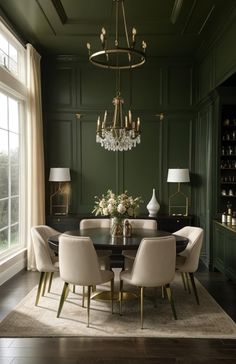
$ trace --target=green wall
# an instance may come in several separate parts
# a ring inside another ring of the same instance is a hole
[[[142,68],[132,71],[124,71],[121,75],[121,90],[125,101],[124,110],[131,108],[133,115],[141,117],[141,144],[129,152],[108,152],[95,142],[96,122],[98,115],[103,115],[105,108],[110,116],[113,112],[112,99],[115,95],[115,72],[110,70],[101,70],[89,64],[88,60],[81,60],[75,57],[65,57],[49,58],[45,57],[43,63],[42,71],[43,77],[43,86],[46,171],[48,177],[49,167],[70,167],[72,172],[71,197],[70,212],[77,213],[86,213],[91,212],[95,195],[103,193],[109,188],[117,192],[128,190],[130,194],[141,195],[144,201],[142,212],[147,213],[146,206],[151,197],[152,187],[156,189],[162,212],[167,212],[169,193],[173,193],[177,186],[166,182],[168,168],[189,168],[192,172],[194,115],[193,106],[195,100],[193,82],[194,72],[191,60],[187,59],[150,59]],[[186,185],[182,188],[188,193],[191,201],[191,190],[190,185]],[[164,120],[160,121],[156,114],[164,112]],[[46,181],[46,191],[50,188]]]

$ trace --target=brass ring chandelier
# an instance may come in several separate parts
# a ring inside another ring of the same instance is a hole
[[[142,40],[142,50],[135,49],[136,42],[136,38],[137,30],[133,26],[132,30],[131,41],[129,39],[126,20],[124,5],[124,0],[112,0],[116,2],[116,28],[115,35],[114,46],[109,48],[109,43],[106,31],[104,27],[102,28],[100,36],[101,46],[102,44],[102,50],[91,53],[91,44],[87,42],[87,46],[89,54],[89,61],[96,66],[108,69],[120,69],[120,70],[136,68],[144,64],[146,60],[146,42]],[[121,45],[119,30],[119,22],[120,7],[121,7],[124,29],[126,45]]]

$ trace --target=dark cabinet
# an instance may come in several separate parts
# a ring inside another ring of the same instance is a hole
[[[235,228],[225,224],[219,223],[221,222],[214,221],[213,230],[213,238],[214,242],[213,251],[213,268],[223,273],[227,277],[235,281],[236,281],[236,226]]]
[[[69,215],[71,214],[62,216],[48,215],[46,218],[46,224],[59,231],[59,232],[63,232],[71,230],[78,230],[79,226],[80,218],[77,216],[79,215]]]
[[[156,218],[159,231],[160,230],[162,230],[167,231],[172,233],[186,226],[191,226],[193,223],[193,217],[192,215],[184,216],[173,216],[165,215],[161,215]]]

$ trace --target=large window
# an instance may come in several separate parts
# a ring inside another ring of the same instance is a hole
[[[25,129],[25,111],[26,91],[25,76],[26,72],[25,63],[25,58],[26,50],[0,21],[0,121],[0,261],[14,253],[20,249],[24,248],[25,240],[22,234],[24,223],[23,219],[24,203],[24,198],[23,194],[25,162],[24,157],[24,142],[23,144]]]
[[[0,22],[0,66],[2,67],[11,74],[21,81],[25,83],[25,65],[24,50],[22,46],[14,37],[4,25]]]
[[[20,112],[19,101],[1,92],[0,93],[0,111],[1,109],[0,118],[0,253],[1,253],[20,244],[19,237],[19,195],[20,157]]]

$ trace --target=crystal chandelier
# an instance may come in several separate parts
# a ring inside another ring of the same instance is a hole
[[[130,150],[138,144],[140,143],[140,118],[138,117],[136,121],[132,120],[132,115],[130,109],[127,116],[123,117],[123,113],[122,106],[124,101],[119,92],[118,91],[116,96],[113,100],[113,104],[115,108],[112,122],[109,126],[107,123],[107,111],[105,111],[103,120],[102,122],[99,115],[97,122],[96,142],[101,144],[101,146],[110,151],[126,151]]]
[[[132,28],[131,40],[129,40],[127,28],[125,11],[124,6],[124,0],[113,0],[115,3],[115,37],[113,46],[108,46],[110,45],[105,28],[103,27],[101,31],[100,38],[102,50],[92,53],[91,52],[91,44],[87,42],[87,46],[89,54],[89,61],[93,64],[99,67],[116,70],[116,95],[113,100],[114,112],[111,122],[107,122],[107,110],[104,114],[103,120],[101,120],[99,115],[97,122],[96,142],[101,144],[101,146],[110,151],[128,151],[140,143],[140,119],[138,116],[137,120],[133,120],[131,110],[128,111],[128,115],[123,117],[123,106],[124,101],[121,96],[120,87],[120,70],[134,69],[144,64],[146,60],[146,43],[142,40],[142,50],[135,49],[136,43],[136,36],[137,32],[135,28]],[[120,39],[119,22],[120,13],[124,29],[124,36],[123,38],[125,43],[124,45]]]

